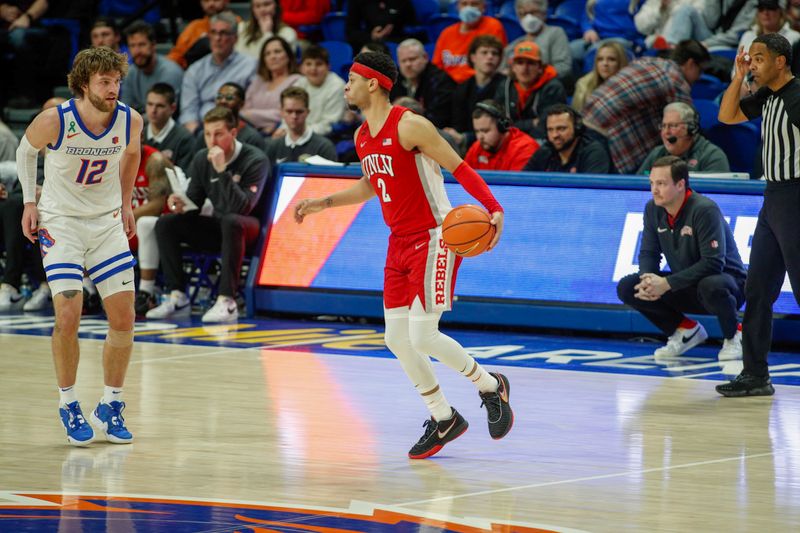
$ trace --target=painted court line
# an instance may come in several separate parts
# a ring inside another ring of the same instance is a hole
[[[394,506],[400,507],[432,503],[434,502],[452,500],[476,496],[481,496],[521,490],[598,480],[660,472],[735,461],[764,457],[774,455],[773,451],[764,453],[738,456],[663,467],[628,471],[601,475],[524,485],[514,487],[461,494],[394,504]]]

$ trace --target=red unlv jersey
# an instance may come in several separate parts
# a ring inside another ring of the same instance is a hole
[[[400,144],[398,134],[398,124],[402,115],[409,110],[399,106],[393,106],[382,129],[373,137],[366,122],[362,125],[356,140],[356,148],[364,174],[369,180],[380,201],[384,220],[394,235],[403,236],[426,231],[441,225],[451,206],[444,189],[444,182],[440,167],[437,163],[417,150],[406,150]]]

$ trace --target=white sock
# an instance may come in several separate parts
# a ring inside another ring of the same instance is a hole
[[[97,294],[97,290],[95,285],[91,279],[87,276],[86,275],[83,279],[83,288],[90,294]]]
[[[72,403],[77,401],[77,397],[74,385],[72,386],[63,388],[59,388],[59,397],[60,405],[64,405]]]
[[[441,390],[441,388],[437,385],[433,392],[427,394],[423,394],[422,397],[433,417],[437,422],[448,419],[452,417],[452,409]]]
[[[464,376],[471,380],[478,390],[483,393],[490,392],[495,392],[499,386],[499,383],[497,379],[486,371],[483,367],[473,360],[472,364],[462,371],[461,372]]]
[[[117,387],[105,386],[104,389],[103,399],[103,403],[109,404],[113,401],[122,401],[123,387]]]
[[[152,295],[156,293],[155,280],[150,280],[140,279],[139,290],[143,292],[146,292]]]

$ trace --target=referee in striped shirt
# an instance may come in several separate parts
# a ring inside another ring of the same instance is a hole
[[[791,45],[784,36],[773,33],[756,37],[748,51],[740,50],[735,61],[735,74],[722,99],[718,118],[721,122],[731,124],[762,117],[762,160],[766,185],[763,204],[753,238],[745,292],[746,304],[743,323],[743,371],[734,380],[716,387],[717,392],[728,397],[773,395],[774,389],[769,378],[767,358],[772,338],[772,306],[779,295],[787,270],[796,300],[800,302],[800,176],[800,83],[791,73]],[[747,69],[751,72],[759,88],[757,94],[740,99],[742,85]]]

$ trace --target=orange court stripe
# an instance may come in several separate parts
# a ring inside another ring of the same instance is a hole
[[[362,204],[327,209],[321,212],[306,217],[301,225],[294,222],[294,207],[301,199],[323,197],[346,188],[354,184],[354,179],[305,179],[286,209],[272,226],[262,259],[258,283],[262,285],[273,285],[303,287],[309,287],[362,208]]]

